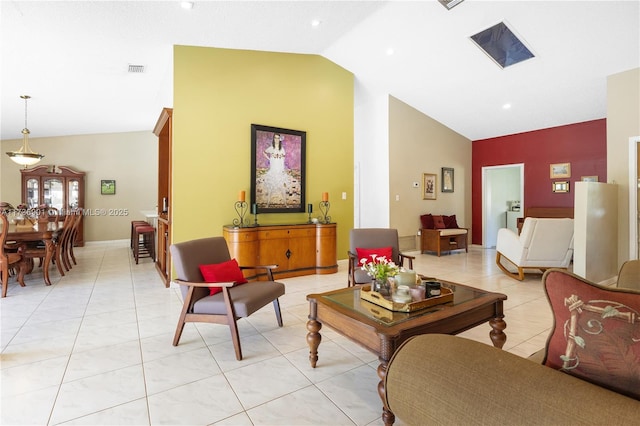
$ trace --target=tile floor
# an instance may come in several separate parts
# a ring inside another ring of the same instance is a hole
[[[341,262],[338,274],[283,279],[287,294],[280,299],[285,327],[278,329],[271,305],[239,323],[244,359],[236,362],[227,326],[188,323],[178,347],[170,345],[182,303],[178,287],[164,288],[150,259],[134,264],[127,241],[92,243],[76,250],[78,264],[63,278],[52,268],[52,287],[43,286],[41,271],[30,275],[23,289],[11,279],[8,297],[0,300],[1,328],[0,425],[298,425],[380,425],[381,403],[377,395],[376,356],[325,327],[316,370],[310,367],[306,340],[307,294],[346,286],[346,266]],[[507,294],[505,313],[507,341],[504,349],[524,357],[543,347],[553,320],[541,287],[540,275],[532,275],[520,283],[501,274],[494,265],[495,251],[472,247],[468,254],[461,252],[439,257],[416,253],[415,269],[424,274]],[[490,344],[488,323],[463,333],[465,337]]]

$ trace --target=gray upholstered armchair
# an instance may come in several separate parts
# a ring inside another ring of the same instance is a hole
[[[205,283],[199,265],[219,264],[231,260],[226,242],[223,237],[212,237],[172,244],[170,249],[177,277],[176,281],[181,287],[184,303],[173,341],[174,346],[178,345],[185,323],[190,322],[205,322],[229,325],[237,360],[243,359],[236,319],[249,316],[272,301],[278,324],[282,328],[282,319],[278,298],[286,292],[284,284],[273,281],[271,270],[277,268],[277,265],[260,266],[241,266],[241,269],[266,269],[268,281],[255,281],[240,285],[236,282],[225,282]],[[210,296],[210,287],[221,287],[222,291]]]
[[[413,260],[415,257],[400,253],[398,235],[397,229],[377,228],[358,228],[350,230],[350,248],[348,252],[349,263],[348,264],[348,286],[353,286],[357,284],[364,284],[372,281],[365,271],[361,271],[357,251],[358,248],[365,248],[370,249],[388,247],[392,247],[392,256],[391,260],[399,266],[404,266],[405,259],[408,260],[408,265],[409,269],[413,269]]]

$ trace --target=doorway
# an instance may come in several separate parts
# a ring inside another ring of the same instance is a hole
[[[519,202],[520,210],[520,214],[523,214],[524,202],[524,164],[517,164],[482,167],[482,217],[483,231],[482,246],[486,248],[495,248],[497,239],[498,229],[507,227],[509,211],[514,201]]]
[[[640,158],[640,136],[636,136],[629,138],[629,232],[630,237],[629,246],[630,247],[629,254],[629,259],[638,259],[640,251],[640,214],[639,210],[640,194],[640,177],[638,174],[638,165]]]

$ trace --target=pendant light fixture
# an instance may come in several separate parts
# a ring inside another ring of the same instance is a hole
[[[29,145],[29,136],[30,132],[27,125],[27,102],[30,97],[29,95],[22,95],[19,97],[25,100],[25,126],[22,131],[23,137],[23,146],[17,151],[12,151],[5,153],[16,163],[25,166],[25,167],[33,165],[39,162],[44,156],[44,155],[33,152]]]

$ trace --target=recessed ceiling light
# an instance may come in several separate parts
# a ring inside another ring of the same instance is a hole
[[[194,5],[194,2],[190,1],[182,1],[181,3],[181,7],[188,10],[193,9]]]
[[[511,108],[513,106],[509,103],[505,103],[502,107],[503,109],[507,110]]]
[[[389,55],[389,56],[394,54],[394,50],[393,48],[389,48],[386,50],[386,54]]]
[[[317,19],[315,19],[311,21],[311,25],[314,27],[317,27],[323,22]]]

